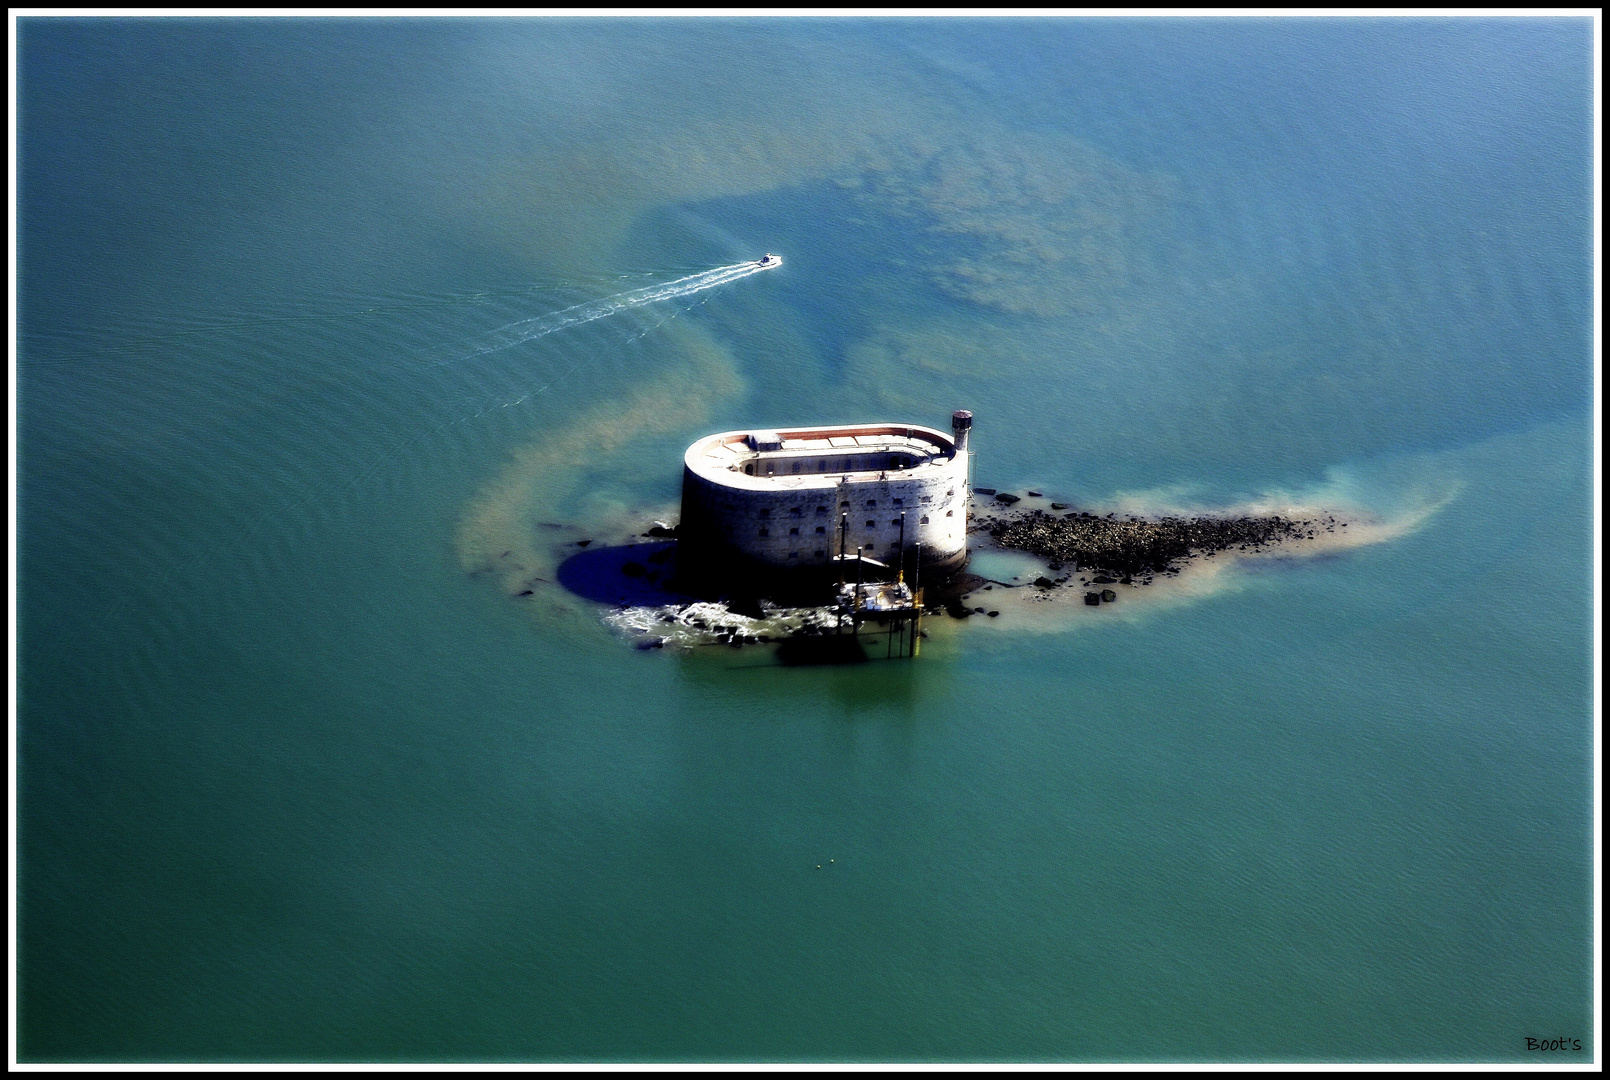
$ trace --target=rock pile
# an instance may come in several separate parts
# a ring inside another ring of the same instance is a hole
[[[1178,572],[1177,563],[1194,555],[1234,549],[1252,552],[1286,540],[1313,537],[1319,529],[1331,530],[1338,524],[1333,517],[1310,520],[1292,520],[1277,515],[1228,518],[1210,517],[1149,519],[1104,517],[1078,511],[1059,516],[1036,509],[1016,518],[988,517],[979,523],[1001,547],[1020,549],[1082,570],[1105,571],[1125,575]],[[1104,584],[1111,580],[1097,577],[1093,581]]]

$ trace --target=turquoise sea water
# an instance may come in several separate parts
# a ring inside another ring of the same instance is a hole
[[[19,22],[18,1045],[22,1060],[1590,1060],[1592,1043],[1590,23],[1585,20],[33,20]],[[887,419],[939,424],[957,406],[974,410],[977,481],[1108,505],[1227,505],[1287,498],[1347,507],[1399,525],[1389,539],[1332,556],[1236,569],[1197,598],[1097,624],[939,626],[918,662],[785,670],[760,651],[635,652],[585,603],[549,587],[513,596],[542,560],[548,521],[580,532],[674,512],[685,444],[727,427]],[[761,255],[784,252],[782,269],[530,336],[507,327]],[[1581,1041],[1541,1058],[1526,1038]]]

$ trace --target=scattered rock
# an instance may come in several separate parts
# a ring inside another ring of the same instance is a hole
[[[1068,504],[1058,502],[1051,503],[1051,510],[1064,510],[1068,509]]]
[[[1088,592],[1084,594],[1084,603],[1088,606],[1098,606],[1101,602],[1101,597],[1099,593],[1093,592]]]
[[[650,537],[676,537],[676,529],[662,522],[656,521],[644,535]]]
[[[529,596],[534,595],[534,591],[528,588],[522,591],[517,594],[519,596]]]
[[[1021,501],[1021,497],[1019,496],[1003,492],[996,495],[996,500],[1007,505],[1011,505]]]
[[[986,613],[988,617],[992,618],[997,617],[1001,614],[998,610],[991,610]]]
[[[1214,517],[1142,519],[1128,514],[1124,520],[1074,510],[1055,517],[1037,509],[1006,520],[991,517],[988,532],[1001,547],[1023,550],[1097,573],[1093,584],[1133,583],[1136,576],[1177,572],[1179,560],[1229,549],[1258,551],[1285,540],[1308,537],[1320,522],[1291,520],[1280,516],[1225,518]]]
[[[1056,583],[1052,580],[1043,576],[1036,578],[1033,584],[1038,587],[1044,589],[1051,589]]]
[[[1100,594],[1100,598],[1103,602],[1110,603],[1116,601],[1117,597],[1116,592],[1110,589],[1103,589]]]
[[[988,495],[994,495],[997,493],[997,489],[985,487],[974,487],[973,490],[975,494]]]
[[[1042,492],[1034,490],[1029,490],[1025,493],[1030,497],[1038,498],[1043,497]]]
[[[590,539],[577,540],[576,545],[579,547],[586,547],[593,541]]]

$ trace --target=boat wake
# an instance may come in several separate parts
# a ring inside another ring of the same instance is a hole
[[[750,261],[716,268],[662,283],[586,302],[543,315],[511,323],[487,332],[476,345],[434,362],[438,364],[449,364],[509,348],[564,329],[591,322],[637,307],[675,299],[728,284],[776,266],[780,260],[768,254],[769,261]]]

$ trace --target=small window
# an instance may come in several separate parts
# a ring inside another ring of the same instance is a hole
[[[932,496],[924,495],[920,500],[922,504],[930,504],[932,501]]]
[[[895,527],[897,528],[901,525],[901,521],[898,519],[891,519],[890,523],[891,527]]]
[[[790,536],[798,536],[800,531],[798,527],[794,527],[790,529]]]
[[[848,508],[850,504],[848,501],[842,501],[839,505],[843,508]]]
[[[866,522],[866,527],[871,528],[875,528],[875,521],[869,518]]]
[[[759,529],[759,536],[764,537],[769,536],[769,529],[764,527]]]
[[[929,516],[923,515],[921,518],[919,523],[925,525],[930,523]]]
[[[954,512],[952,509],[951,511],[947,511],[946,516],[949,517],[954,517]]]
[[[770,509],[760,509],[758,515],[761,519],[765,519],[769,518],[771,513]]]
[[[816,534],[825,534],[825,526],[817,526],[815,530]]]
[[[952,497],[955,493],[954,489],[951,489],[946,492],[947,497]]]
[[[876,508],[877,504],[876,500],[868,500],[866,504],[867,508]]]
[[[816,558],[821,558],[825,557],[825,550],[819,549],[814,552]]]
[[[898,506],[903,505],[903,498],[893,498],[893,505]]]
[[[795,518],[802,516],[802,507],[793,507],[790,511],[790,515]]]
[[[817,505],[814,511],[818,514],[822,514],[826,513],[827,509],[826,505]]]

